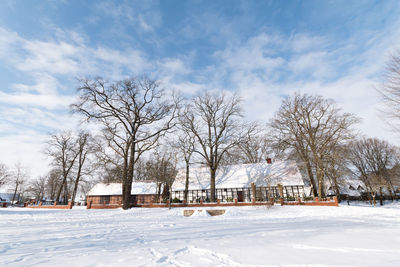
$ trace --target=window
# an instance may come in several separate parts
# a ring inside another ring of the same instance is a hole
[[[101,196],[100,199],[100,204],[109,204],[110,202],[110,196]]]

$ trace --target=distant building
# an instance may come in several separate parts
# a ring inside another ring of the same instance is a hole
[[[13,200],[14,193],[0,193],[0,207],[4,207],[9,206],[12,204],[12,198]],[[17,193],[14,198],[14,202],[13,204],[16,204],[18,201],[20,197],[20,195],[21,194]]]

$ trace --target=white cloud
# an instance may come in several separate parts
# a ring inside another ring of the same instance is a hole
[[[291,37],[273,36],[262,33],[244,42],[230,46],[215,53],[218,65],[211,68],[220,84],[229,81],[234,90],[238,91],[244,100],[244,105],[247,117],[251,119],[266,121],[271,118],[279,107],[282,97],[297,92],[312,94],[318,94],[335,100],[344,111],[353,113],[363,119],[359,127],[363,133],[396,142],[398,140],[385,123],[377,111],[380,100],[375,90],[386,59],[385,51],[393,49],[394,40],[398,40],[399,30],[391,29],[392,33],[389,37],[382,33],[377,39],[376,35],[358,37],[358,39],[350,39],[339,44],[326,36],[318,36],[307,34],[297,34]],[[357,40],[368,40],[368,46],[364,49],[360,49],[360,44],[356,44]]]
[[[161,67],[161,71],[168,75],[185,75],[189,73],[190,73],[190,69],[184,61],[180,59],[176,58],[165,58],[167,59],[163,59],[159,64],[160,69]]]
[[[222,51],[219,51],[214,54],[217,59],[217,61],[222,60],[221,67],[227,68],[232,70],[235,72],[242,72],[247,73],[259,70],[263,70],[266,74],[273,71],[277,68],[283,65],[285,61],[280,57],[275,55],[276,51],[271,46],[281,42],[280,38],[272,36],[272,37],[263,33],[253,38],[249,39],[245,45],[234,45]]]
[[[295,56],[288,62],[288,66],[291,71],[295,75],[309,74],[316,79],[322,79],[326,78],[330,76],[335,72],[335,68],[331,65],[333,64],[332,55],[325,51],[315,51],[317,52],[312,52],[300,54],[299,56]]]
[[[128,1],[109,2],[111,1],[104,1],[97,3],[96,8],[103,16],[111,17],[114,21],[119,27],[132,27],[136,29],[139,28],[142,32],[147,33],[152,31],[156,28],[160,26],[162,21],[162,17],[159,11],[151,5],[147,5],[145,2],[137,1],[133,6],[131,1],[127,2]],[[95,19],[91,19],[91,21],[95,21]]]
[[[45,173],[48,168],[49,161],[46,156],[42,153],[44,148],[43,143],[44,143],[44,139],[43,135],[41,135],[34,131],[30,131],[22,134],[15,134],[6,138],[0,138],[0,150],[4,153],[0,153],[0,162],[4,163],[12,168],[16,162],[21,162],[23,166],[26,166],[31,177],[33,178],[37,176]]]
[[[33,73],[32,75],[36,81],[36,85],[28,85],[20,83],[13,84],[12,87],[15,91],[20,93],[33,92],[41,94],[50,95],[56,95],[57,93],[57,88],[60,86],[58,81],[55,77],[45,73]]]
[[[10,55],[9,53],[11,48],[15,42],[16,43],[19,39],[18,34],[14,32],[10,32],[0,27],[0,57],[9,57]]]
[[[172,82],[170,78],[169,77],[165,77],[161,80],[167,87],[167,88],[180,92],[187,96],[192,96],[201,91],[207,89],[206,85],[201,84],[197,84],[192,82]]]
[[[0,91],[0,102],[4,103],[17,105],[24,106],[28,105],[29,106],[33,106],[45,108],[50,109],[64,109],[68,107],[72,103],[73,97],[45,94],[18,93],[8,94]]]
[[[312,51],[316,49],[317,50],[325,49],[328,43],[328,42],[327,38],[320,36],[314,36],[307,34],[301,33],[299,33],[294,35],[289,39],[290,47],[293,52],[300,52],[298,53]]]
[[[31,41],[26,41],[23,49],[29,54],[23,61],[16,65],[17,69],[28,72],[31,71],[39,72],[44,71],[51,74],[76,74],[79,69],[79,59],[82,51],[79,47],[63,42],[53,42]]]

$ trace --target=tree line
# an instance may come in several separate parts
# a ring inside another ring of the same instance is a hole
[[[215,201],[215,182],[217,170],[223,165],[262,162],[270,158],[296,161],[301,171],[310,184],[314,196],[324,197],[329,187],[339,196],[341,186],[351,179],[361,180],[371,199],[385,190],[394,198],[396,193],[400,168],[399,161],[399,148],[383,140],[361,136],[357,129],[360,119],[353,114],[345,112],[332,100],[321,96],[296,93],[284,98],[278,110],[268,122],[250,121],[244,117],[242,99],[234,93],[209,91],[202,92],[191,98],[185,98],[178,94],[164,90],[159,82],[142,75],[110,83],[102,78],[83,78],[77,91],[77,101],[71,105],[71,111],[80,115],[83,121],[98,128],[94,136],[83,130],[75,132],[60,132],[49,136],[44,153],[52,160],[51,169],[48,174],[30,182],[26,189],[38,199],[47,196],[59,202],[74,201],[77,191],[87,191],[96,179],[106,182],[122,182],[123,209],[128,209],[130,205],[130,194],[134,180],[155,181],[158,186],[158,196],[166,197],[176,176],[178,166],[185,168],[186,177],[185,198],[188,190],[190,167],[199,164],[208,167],[210,173],[211,201]],[[385,111],[392,120],[392,125],[396,129],[400,99],[400,56],[393,56],[388,66],[385,81],[379,90],[386,107]],[[22,189],[24,175],[10,172],[5,165],[0,165],[0,183],[11,183],[15,185],[15,192]]]

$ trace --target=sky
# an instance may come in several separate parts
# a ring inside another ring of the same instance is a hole
[[[0,161],[11,167],[18,162],[25,166],[32,177],[44,174],[48,169],[49,159],[43,154],[46,139],[50,133],[80,128],[79,118],[69,112],[69,105],[74,102],[79,78],[100,76],[111,81],[144,74],[159,80],[167,90],[179,90],[188,97],[204,90],[225,90],[235,92],[243,98],[243,105],[246,118],[267,123],[278,109],[283,98],[296,92],[321,95],[334,100],[343,111],[353,113],[363,120],[357,127],[362,135],[381,138],[400,146],[399,139],[390,129],[379,110],[380,99],[376,89],[382,82],[385,65],[391,54],[400,48],[400,2],[356,0],[336,1],[240,1],[236,0],[180,1],[167,0],[159,1],[63,1],[53,0],[31,1],[25,0],[13,1],[1,0],[0,5]]]

